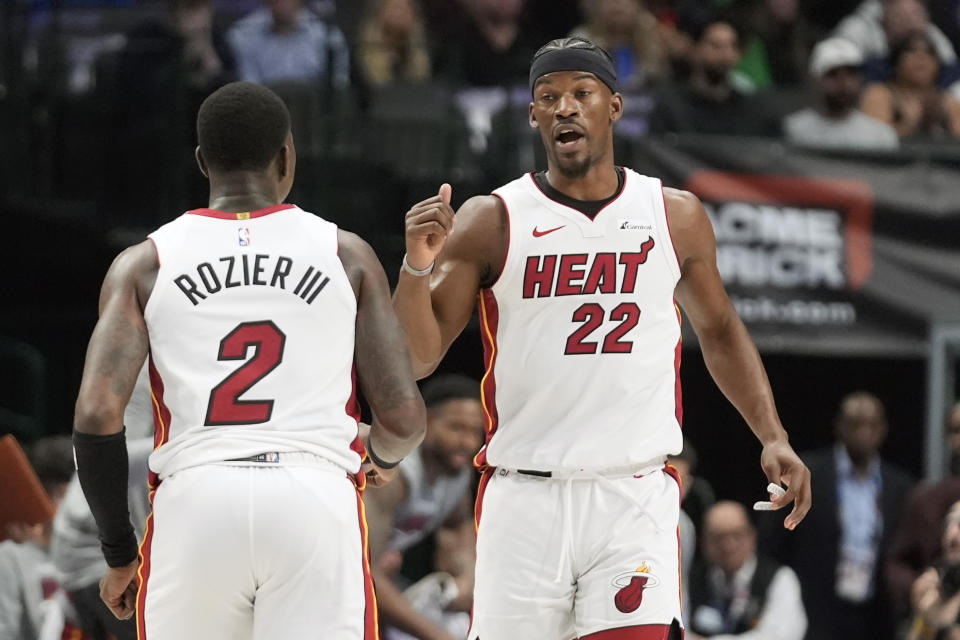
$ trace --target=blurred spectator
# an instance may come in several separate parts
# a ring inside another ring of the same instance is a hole
[[[443,526],[457,527],[467,521],[473,530],[471,489],[474,479],[471,461],[482,444],[484,415],[480,399],[480,384],[465,376],[449,374],[435,377],[425,384],[422,391],[428,414],[427,433],[421,446],[401,462],[397,478],[385,487],[371,488],[364,495],[369,523],[371,552],[380,616],[388,624],[416,638],[427,640],[452,640],[450,629],[439,626],[447,622],[456,624],[456,620],[447,620],[436,611],[419,611],[401,593],[399,571],[404,552]],[[467,581],[457,582],[467,568],[447,567],[457,574],[435,580],[434,587],[446,587],[447,609],[459,604],[467,612],[472,602],[472,566]]]
[[[208,93],[232,78],[233,60],[222,31],[215,27],[213,9],[211,0],[166,0],[166,11],[160,19],[147,21],[133,29],[127,36],[127,44],[120,56],[116,88],[122,92],[122,103],[138,117],[170,109],[172,96],[179,96],[182,90],[194,94],[190,104],[196,108]]]
[[[73,618],[73,611],[57,584],[57,577],[49,556],[49,550],[52,522],[46,522],[33,526],[23,525],[11,527],[11,539],[0,542],[0,637],[4,640],[34,640],[53,637],[60,638],[62,633],[75,633],[75,636],[63,635],[78,640],[88,640],[66,618]],[[67,436],[41,438],[28,449],[28,457],[37,476],[56,506],[60,503],[74,471],[71,438]]]
[[[787,140],[793,144],[819,148],[885,149],[895,149],[900,145],[896,131],[890,126],[859,111],[858,106],[863,85],[861,66],[863,62],[862,54],[854,44],[841,38],[830,38],[817,44],[813,51],[810,63],[810,77],[816,92],[816,106],[790,114],[784,121],[784,130]]]
[[[305,6],[304,0],[263,0],[266,6],[248,15],[233,25],[228,32],[228,39],[237,61],[239,80],[268,84],[281,82],[324,83],[336,88],[344,88],[350,84],[350,62],[349,49],[344,35],[337,26],[327,23]]]
[[[927,34],[919,32],[906,38],[892,48],[890,57],[893,76],[889,81],[868,86],[863,97],[861,109],[867,114],[894,127],[901,140],[916,137],[937,138],[960,136],[960,101],[949,92],[941,88],[938,83],[941,66],[931,42]]]
[[[56,569],[59,584],[67,593],[76,611],[78,625],[95,640],[138,640],[135,619],[117,620],[100,599],[99,583],[106,573],[107,566],[103,558],[95,522],[76,476],[73,477],[54,520],[52,538],[50,543],[51,561]],[[128,440],[129,478],[128,492],[133,524],[139,539],[143,537],[147,515],[150,510],[148,499],[148,459],[154,448],[153,436]]]
[[[173,183],[197,173],[192,165],[192,151],[195,145],[194,125],[196,112],[205,97],[213,90],[233,79],[234,61],[223,30],[216,27],[212,0],[166,0],[165,12],[138,25],[127,35],[127,44],[117,58],[113,97],[119,127],[124,133],[116,143],[116,152],[120,157],[120,178],[114,181],[110,193],[115,209],[124,211],[123,226],[151,226],[160,216],[143,203],[144,199],[161,204],[162,194],[174,193]]]
[[[930,23],[927,10],[922,0],[864,0],[855,12],[846,18],[837,26],[834,35],[848,39],[859,46],[867,62],[874,69],[868,69],[867,78],[873,80],[882,80],[887,69],[885,64],[893,47],[915,32],[923,32],[927,34],[943,67],[951,67],[957,63],[956,52],[948,38],[934,25]]]
[[[469,86],[509,86],[527,83],[530,61],[538,45],[528,32],[522,28],[521,19],[524,9],[524,0],[461,0],[464,21],[448,37],[438,58],[438,63],[443,60],[442,73],[454,83]]]
[[[426,576],[404,590],[403,595],[419,613],[455,638],[466,638],[469,630],[475,565],[476,561],[476,536],[473,519],[465,519],[455,526],[443,526],[435,532],[436,545],[433,561],[434,572]],[[388,640],[415,640],[415,636],[392,629],[387,636]]]
[[[137,640],[136,619],[118,620],[100,599],[99,583],[106,573],[107,567],[100,545],[96,523],[85,498],[78,477],[74,474],[54,519],[50,549],[51,560],[56,569],[60,585],[67,593],[76,611],[78,625],[95,640]],[[145,364],[140,373],[133,393],[124,413],[129,461],[128,499],[132,523],[138,537],[142,541],[150,508],[148,498],[148,459],[154,448],[153,407],[149,383],[148,368]]]
[[[368,14],[360,29],[360,41],[358,45],[356,58],[364,78],[370,85],[383,85],[394,81],[409,82],[421,82],[431,77],[431,64],[422,17],[416,0],[371,0]]]
[[[692,614],[688,624],[687,640],[710,638],[717,640],[802,640],[807,627],[807,619],[801,598],[800,585],[796,575],[791,569],[757,553],[755,530],[744,507],[736,502],[720,501],[705,514],[702,537],[705,562],[694,567],[689,588]]]
[[[870,393],[860,391],[846,395],[841,402],[835,425],[837,442],[834,447],[803,456],[813,478],[812,489],[818,504],[795,531],[787,532],[782,525],[782,516],[774,515],[765,519],[765,549],[796,571],[800,579],[809,620],[808,640],[885,640],[894,637],[890,602],[884,587],[882,560],[900,520],[904,502],[912,484],[909,475],[880,458],[879,452],[887,434],[885,410],[880,400]]]
[[[751,31],[753,35],[748,41],[738,70],[749,78],[757,89],[773,87],[791,87],[801,84],[806,76],[807,61],[815,38],[811,27],[800,11],[800,0],[762,0],[761,5],[751,12]]]
[[[920,485],[910,494],[901,520],[902,524],[893,540],[886,562],[887,579],[891,593],[900,612],[905,612],[909,603],[911,585],[925,568],[940,560],[942,551],[941,524],[952,504],[960,500],[960,402],[957,402],[948,413],[946,420],[947,447],[950,453],[950,466],[953,476],[938,483]]]
[[[715,20],[704,27],[701,33],[697,34],[692,60],[692,68],[689,81],[685,85],[669,87],[660,94],[651,119],[651,131],[658,132],[698,133],[740,135],[780,135],[780,125],[775,113],[760,97],[744,93],[733,85],[731,74],[741,59],[741,36],[733,24],[724,20]]]
[[[935,566],[930,567],[913,582],[911,589],[911,612],[913,621],[906,640],[960,640],[960,502],[955,502],[951,507],[942,526],[942,547],[944,551],[942,561]]]
[[[665,49],[659,38],[657,19],[644,7],[642,0],[584,0],[583,4],[587,22],[576,27],[569,35],[583,37],[606,49],[614,59],[620,89],[628,91],[639,88],[668,75],[669,67]]]

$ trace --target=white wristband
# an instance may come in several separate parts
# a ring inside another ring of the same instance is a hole
[[[411,275],[418,277],[429,275],[433,270],[435,266],[435,261],[431,263],[428,267],[422,270],[416,270],[409,265],[406,254],[404,254],[402,261],[402,268]]]

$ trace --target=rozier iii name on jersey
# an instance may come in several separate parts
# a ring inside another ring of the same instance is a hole
[[[307,304],[311,304],[330,281],[321,269],[312,265],[302,266],[286,255],[274,257],[268,254],[256,254],[252,256],[242,254],[221,257],[216,260],[200,262],[192,271],[174,277],[174,283],[193,305],[197,305],[209,296],[231,288],[245,286],[267,286],[287,290],[303,299]]]

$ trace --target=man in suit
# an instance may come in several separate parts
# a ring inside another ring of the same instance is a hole
[[[889,600],[882,574],[882,560],[897,529],[904,503],[913,483],[906,473],[881,459],[878,453],[887,433],[885,410],[880,400],[872,394],[860,390],[843,397],[835,424],[837,441],[833,447],[802,456],[812,473],[814,494],[819,502],[810,515],[812,524],[783,536],[771,522],[763,523],[765,549],[778,559],[795,570],[802,585],[804,602],[809,617],[808,640],[886,640],[893,637],[893,624]]]

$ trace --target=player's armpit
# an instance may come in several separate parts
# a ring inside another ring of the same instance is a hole
[[[426,412],[414,378],[404,335],[391,304],[389,289],[383,269],[370,246],[356,235],[339,230],[340,258],[348,275],[358,292],[355,345],[355,358],[360,386],[375,416],[370,431],[369,441],[380,459],[389,462],[403,458],[422,441],[426,427]]]
[[[477,196],[466,201],[457,212],[453,232],[447,238],[436,260],[433,272],[428,276],[414,276],[402,269],[392,302],[408,339],[417,377],[422,378],[432,373],[452,343],[461,332],[471,317],[480,288],[492,284],[500,274],[506,256],[508,240],[508,225],[503,202],[495,196]]]
[[[124,251],[116,258],[108,271],[102,286],[99,305],[100,315],[88,345],[81,385],[77,400],[74,427],[79,432],[100,435],[118,433],[122,428],[123,413],[132,393],[149,348],[147,332],[142,310],[158,268],[155,250],[149,240]]]

